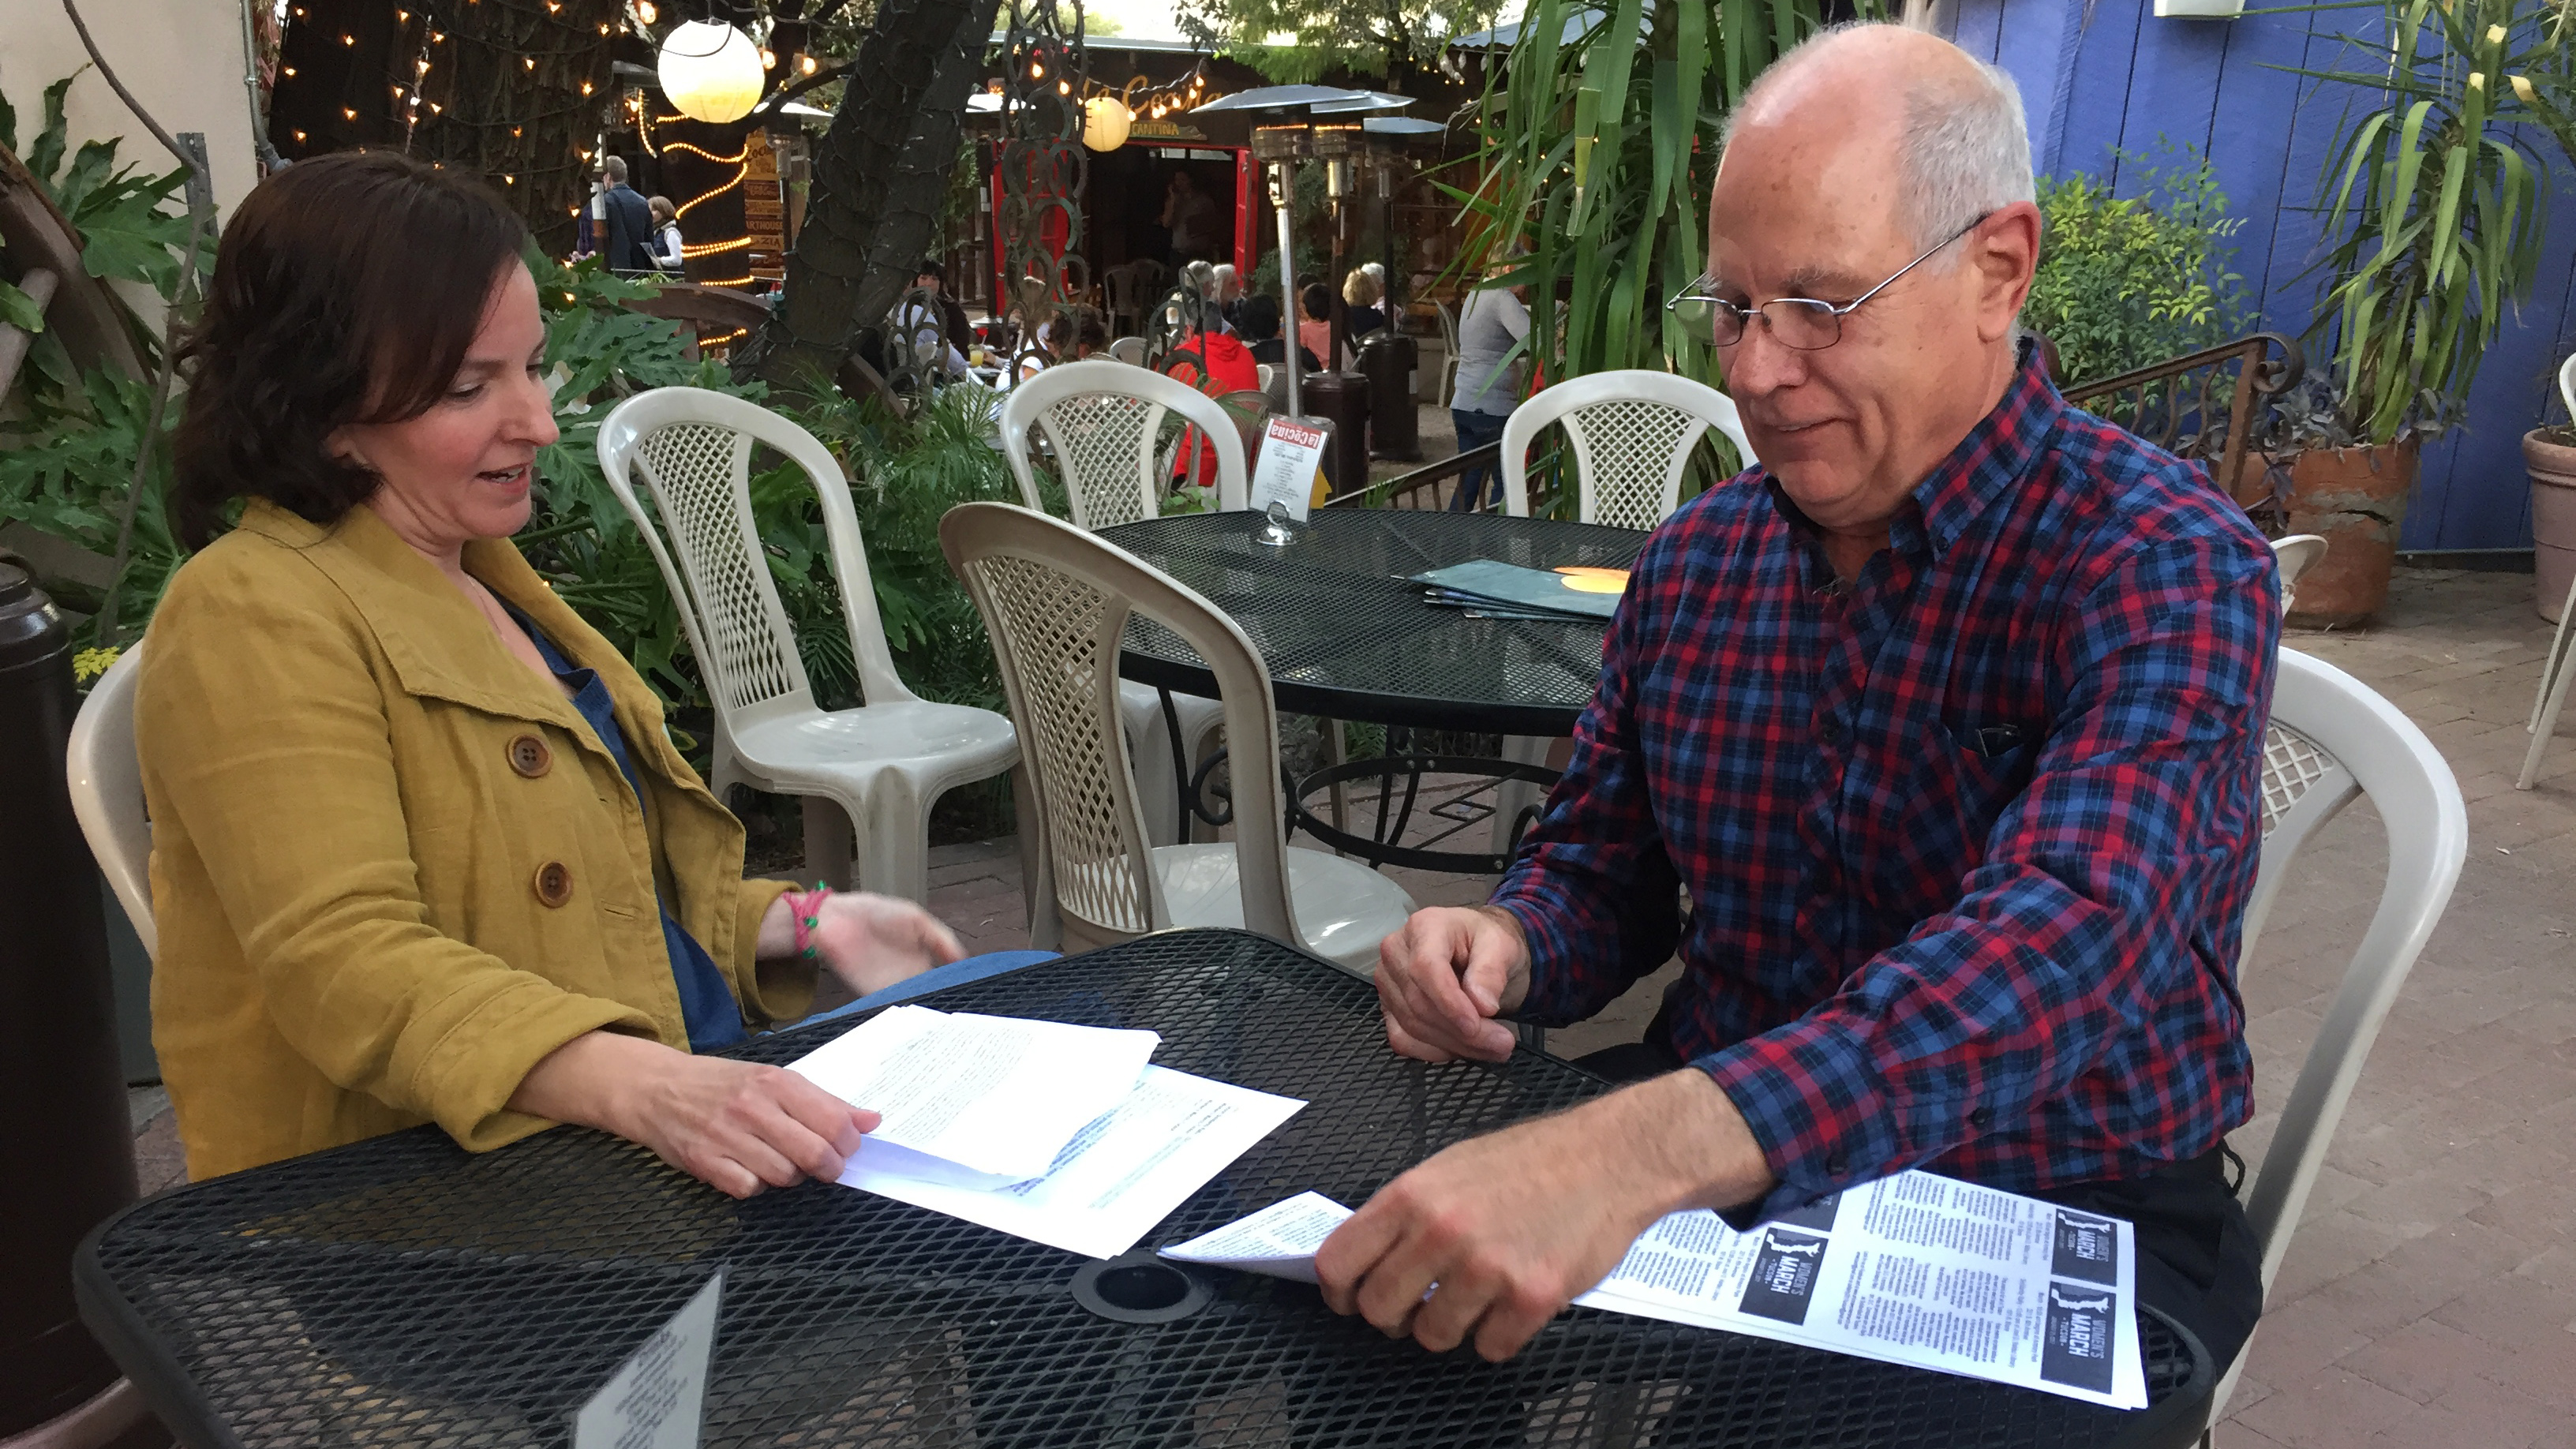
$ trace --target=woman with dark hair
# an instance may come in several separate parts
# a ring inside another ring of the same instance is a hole
[[[866,993],[960,955],[951,933],[911,903],[743,879],[744,833],[670,744],[657,700],[627,662],[553,593],[508,540],[529,517],[535,455],[557,438],[545,376],[545,333],[519,221],[477,184],[396,155],[366,152],[305,160],[255,188],[225,228],[204,316],[185,348],[193,373],[176,447],[173,523],[197,553],[173,578],[144,642],[134,722],[154,836],[155,1040],[194,1178],[201,1178],[430,1121],[478,1152],[563,1120],[613,1131],[735,1196],[838,1172],[874,1119],[781,1069],[691,1054],[807,1013],[818,963]]]
[[[1299,289],[1299,308],[1301,316],[1296,329],[1297,340],[1309,356],[1326,359],[1331,352],[1330,329],[1331,293],[1322,282],[1309,282]]]

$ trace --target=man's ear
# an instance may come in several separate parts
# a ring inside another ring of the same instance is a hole
[[[1970,259],[1980,278],[1978,316],[1981,341],[1995,342],[2011,334],[2028,295],[2038,261],[2042,227],[2041,215],[2033,202],[2022,201],[2004,207],[1978,229]]]

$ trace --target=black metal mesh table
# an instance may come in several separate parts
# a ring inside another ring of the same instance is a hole
[[[1329,1313],[1312,1287],[1200,1268],[1206,1306],[1169,1323],[1112,1322],[1077,1303],[1068,1286],[1086,1259],[856,1191],[815,1183],[737,1203],[663,1166],[643,1149],[590,1130],[558,1129],[480,1157],[426,1127],[195,1185],[140,1203],[101,1227],[75,1267],[85,1317],[181,1439],[195,1446],[542,1446],[568,1443],[570,1413],[722,1264],[728,1272],[701,1442],[725,1446],[1477,1446],[1536,1444],[2134,1446],[2189,1443],[2215,1377],[2192,1343],[2156,1320],[2144,1333],[2151,1409],[2126,1414],[2032,1392],[1590,1310],[1569,1310],[1509,1364],[1430,1353]],[[1327,964],[1242,932],[1167,933],[938,994],[938,1006],[1160,1031],[1159,1063],[1311,1102],[1148,1234],[1144,1249],[1180,1241],[1307,1188],[1353,1204],[1436,1148],[1605,1090],[1585,1072],[1526,1051],[1504,1064],[1424,1067],[1385,1050],[1371,987]],[[815,1047],[848,1022],[756,1040],[742,1054],[781,1063]]]
[[[1171,516],[1104,530],[1100,534],[1204,595],[1242,627],[1268,663],[1280,709],[1341,720],[1550,737],[1567,735],[1593,691],[1601,660],[1603,627],[1594,623],[1485,619],[1428,603],[1403,578],[1429,569],[1486,558],[1542,569],[1563,565],[1626,567],[1647,536],[1631,530],[1526,518],[1422,511],[1319,509],[1284,547],[1254,542],[1262,517],[1246,512]],[[1142,619],[1131,626],[1120,671],[1130,679],[1183,693],[1213,695],[1214,685],[1201,660],[1167,631]]]

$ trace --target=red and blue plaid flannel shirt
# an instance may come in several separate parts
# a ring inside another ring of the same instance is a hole
[[[1781,1184],[1757,1211],[1784,1211],[1838,1188],[1919,1166],[2012,1190],[2141,1175],[2204,1152],[2250,1114],[2250,1064],[2233,967],[2259,849],[2260,776],[2279,625],[2277,570],[2264,539],[2201,472],[2066,403],[2029,362],[1996,408],[1919,486],[1857,581],[1839,588],[1809,526],[1758,468],[1676,512],[1647,544],[1607,639],[1602,674],[1546,813],[1492,899],[1524,924],[1534,961],[1522,1020],[1557,1026],[1590,1017],[1679,949],[1686,971],[1649,1032],[1713,1078],[1745,1116]]]

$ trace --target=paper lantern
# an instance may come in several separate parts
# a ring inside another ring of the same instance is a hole
[[[675,28],[662,42],[658,58],[658,82],[665,95],[682,114],[710,124],[725,124],[741,119],[753,109],[765,89],[766,78],[758,50],[747,35],[732,25],[692,20]]]
[[[1130,114],[1124,103],[1115,96],[1101,95],[1086,101],[1082,141],[1087,148],[1102,152],[1114,151],[1124,144],[1130,133]]]

